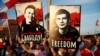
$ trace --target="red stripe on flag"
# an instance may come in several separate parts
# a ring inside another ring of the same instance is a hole
[[[2,12],[1,14],[0,12],[0,19],[7,19],[7,13],[6,12]]]
[[[18,0],[10,0],[4,4],[8,7],[6,8],[11,8],[12,7],[16,4]]]

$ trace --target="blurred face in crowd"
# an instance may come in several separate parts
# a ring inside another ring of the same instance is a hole
[[[90,39],[84,39],[84,43],[86,48],[90,49],[93,45],[93,44]]]
[[[67,25],[68,20],[66,14],[59,14],[57,15],[56,16],[56,23],[58,27],[62,29],[66,27]]]
[[[34,13],[35,13],[33,8],[27,8],[25,12],[25,14],[26,24],[30,24],[30,23],[34,17]]]
[[[40,45],[38,44],[36,44],[36,49],[40,49]]]
[[[67,50],[63,48],[59,48],[58,53],[58,54],[62,56],[66,54],[67,52]]]
[[[99,48],[100,46],[100,36],[97,37],[99,38],[96,38],[97,43],[96,44]]]

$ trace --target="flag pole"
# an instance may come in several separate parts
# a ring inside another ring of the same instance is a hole
[[[50,12],[50,10],[51,0],[47,0],[48,4],[48,12]]]
[[[97,25],[95,28],[95,35],[96,33]]]
[[[10,45],[12,45],[12,41],[10,40],[12,40],[11,35],[9,24],[9,19],[8,22],[8,27],[9,39]]]

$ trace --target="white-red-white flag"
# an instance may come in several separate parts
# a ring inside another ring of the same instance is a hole
[[[1,14],[0,12],[0,26],[7,26],[8,24],[8,20],[7,17],[8,19],[7,14],[6,12],[2,12]]]
[[[14,6],[18,1],[19,0],[2,0],[5,5],[8,9]]]
[[[14,6],[18,1],[19,0],[2,0],[2,2],[3,2],[5,6],[1,8],[0,9],[0,13],[5,12],[10,8]]]
[[[1,8],[0,7],[0,12],[6,12],[8,9],[13,7],[16,3],[20,3],[31,2],[38,1],[36,0],[2,0],[3,4],[4,2],[5,7]]]
[[[99,25],[99,20],[97,20],[95,25],[98,27]]]

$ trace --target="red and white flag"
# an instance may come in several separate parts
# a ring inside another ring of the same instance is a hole
[[[7,13],[6,12],[2,12],[1,14],[0,12],[0,26],[7,26],[8,24]]]
[[[0,9],[0,13],[5,12],[10,8],[14,6],[18,1],[19,0],[2,0],[2,2],[3,2],[5,6]]]
[[[14,6],[17,2],[22,3],[29,2],[33,2],[37,0],[2,0],[4,4],[5,4],[7,8],[10,8]]]
[[[18,0],[2,0],[5,5],[8,9],[12,7],[16,4]]]
[[[2,0],[2,1],[5,5],[5,7],[1,8],[0,7],[0,12],[6,12],[8,9],[13,7],[16,3],[20,3],[31,2],[38,1],[36,0]]]
[[[97,20],[95,25],[98,27],[99,25],[99,20]]]

